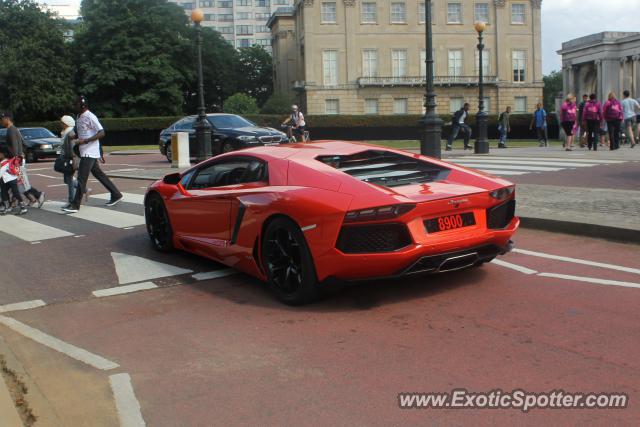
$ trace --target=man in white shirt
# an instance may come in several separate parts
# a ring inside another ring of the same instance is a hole
[[[634,128],[636,124],[636,112],[640,112],[640,104],[634,99],[630,97],[630,93],[627,89],[623,92],[624,98],[621,102],[623,108],[624,118],[624,128],[631,144],[632,149],[636,144],[634,136]]]
[[[79,96],[76,101],[75,107],[79,114],[76,121],[77,139],[73,141],[79,147],[80,160],[78,171],[78,187],[73,201],[68,207],[64,207],[62,210],[69,213],[74,213],[79,211],[81,202],[83,195],[86,191],[88,178],[90,172],[111,194],[111,199],[105,204],[108,206],[114,206],[122,200],[123,196],[111,181],[100,168],[98,160],[102,157],[100,150],[100,143],[99,139],[105,136],[104,130],[97,118],[88,108],[88,102],[84,96]]]

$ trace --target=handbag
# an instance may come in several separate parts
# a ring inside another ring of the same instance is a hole
[[[58,156],[55,160],[54,165],[54,170],[57,172],[64,174],[72,174],[74,170],[73,167],[73,159],[66,159],[62,156]]]

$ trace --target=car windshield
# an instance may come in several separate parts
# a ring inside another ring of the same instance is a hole
[[[48,130],[44,128],[32,128],[28,129],[21,129],[21,133],[24,139],[28,139],[29,140],[33,139],[50,138],[55,138],[55,135]]]
[[[381,150],[370,150],[350,155],[335,155],[321,156],[316,159],[347,174],[361,181],[383,186],[390,187],[423,183],[445,179],[450,170],[446,168],[409,156]]]
[[[239,116],[235,115],[222,115],[218,116],[209,116],[208,118],[211,123],[215,127],[219,129],[230,129],[246,127],[251,127],[255,126],[255,124]]]

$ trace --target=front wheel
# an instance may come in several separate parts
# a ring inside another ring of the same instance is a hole
[[[37,157],[33,151],[29,149],[25,151],[25,159],[26,163],[33,163],[37,162]]]
[[[222,148],[222,152],[224,153],[228,153],[229,152],[234,151],[234,146],[229,142],[225,142]]]
[[[318,282],[312,257],[303,234],[297,224],[286,218],[277,218],[270,223],[265,231],[262,241],[262,263],[265,269],[269,287],[279,301],[289,305],[302,305],[316,300],[320,295]]]
[[[173,250],[173,233],[168,214],[162,198],[158,194],[154,193],[149,195],[145,201],[145,218],[147,230],[149,236],[152,244],[155,249],[161,252],[169,252]]]
[[[165,154],[167,159],[169,163],[172,163],[173,159],[172,158],[172,150],[171,143],[170,143],[166,145]]]

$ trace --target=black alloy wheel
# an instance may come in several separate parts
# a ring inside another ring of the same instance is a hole
[[[163,200],[159,195],[154,193],[148,196],[145,202],[145,218],[148,234],[155,249],[162,252],[168,252],[173,250],[173,234],[168,215]]]
[[[225,142],[222,149],[222,152],[225,153],[229,152],[234,151],[234,146],[229,142]]]
[[[319,294],[318,282],[312,258],[302,231],[294,222],[286,218],[277,218],[269,224],[263,237],[262,250],[262,262],[267,274],[268,285],[278,300],[289,305],[299,305],[311,302],[318,298]]]
[[[172,152],[171,143],[168,143],[166,146],[165,153],[167,154],[165,154],[168,161],[168,162],[172,163],[173,159],[172,158]]]
[[[26,163],[33,163],[37,162],[37,157],[34,152],[30,149],[27,149],[25,152],[25,159]]]

